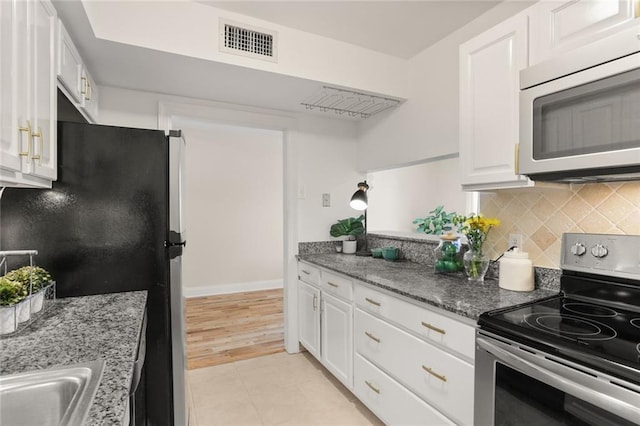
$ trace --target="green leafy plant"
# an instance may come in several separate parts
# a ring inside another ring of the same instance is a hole
[[[417,218],[412,223],[418,225],[417,231],[426,233],[427,234],[440,235],[445,232],[451,231],[453,228],[453,219],[457,214],[454,212],[448,213],[444,210],[444,206],[440,205],[428,213],[430,214],[424,218]]]
[[[21,283],[16,281],[10,280],[5,276],[0,278],[0,306],[9,306],[14,305],[20,302],[25,299],[27,295],[27,291]]]
[[[50,283],[52,280],[50,273],[43,268],[36,266],[25,266],[9,272],[4,276],[8,279],[20,283],[28,293],[30,284],[32,285],[31,291],[34,293],[40,290]]]
[[[362,215],[357,218],[350,217],[339,221],[330,227],[330,236],[335,237],[347,236],[351,239],[355,239],[355,237],[364,233],[364,224],[363,226],[364,215]]]

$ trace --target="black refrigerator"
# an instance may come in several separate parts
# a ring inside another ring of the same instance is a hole
[[[38,249],[37,264],[49,270],[57,281],[57,298],[140,290],[148,290],[145,362],[139,389],[134,396],[137,413],[132,413],[136,425],[187,425],[188,414],[185,393],[185,349],[183,299],[181,285],[181,258],[186,236],[183,218],[184,139],[179,131],[172,131],[167,137],[163,131],[124,128],[76,123],[58,122],[58,178],[49,189],[5,188],[0,199],[0,250]]]

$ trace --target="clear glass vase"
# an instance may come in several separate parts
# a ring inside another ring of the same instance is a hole
[[[440,237],[440,242],[434,251],[435,261],[434,269],[436,273],[453,273],[461,271],[463,268],[461,249],[461,244],[458,235],[446,234]]]
[[[463,260],[464,268],[469,281],[478,282],[484,281],[484,277],[488,269],[490,261],[488,257],[484,256],[482,252],[470,250],[464,253]]]

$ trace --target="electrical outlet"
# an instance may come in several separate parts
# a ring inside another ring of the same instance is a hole
[[[509,234],[508,244],[508,248],[515,246],[521,250],[522,250],[523,246],[523,235],[521,234]]]
[[[328,193],[323,193],[322,196],[322,203],[323,207],[329,207],[331,206],[330,199],[330,194]]]

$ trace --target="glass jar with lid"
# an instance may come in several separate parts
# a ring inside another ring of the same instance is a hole
[[[460,236],[451,233],[440,235],[440,242],[435,251],[435,273],[453,273],[462,271],[464,267],[462,259]]]

